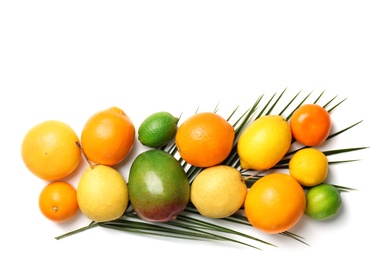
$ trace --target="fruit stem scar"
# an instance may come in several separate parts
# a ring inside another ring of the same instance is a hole
[[[90,161],[82,148],[79,142],[77,141],[76,140],[76,144],[81,151],[86,160],[91,168],[92,170],[94,167],[94,166]]]
[[[57,206],[53,206],[52,208],[54,212],[57,212],[58,211],[58,207]]]

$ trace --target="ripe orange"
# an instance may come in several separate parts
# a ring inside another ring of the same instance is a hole
[[[81,158],[81,153],[76,144],[79,140],[79,138],[71,127],[67,124],[63,122],[55,120],[47,120],[32,127],[25,135],[21,147],[21,154],[23,162],[30,171],[38,177],[45,180],[57,180],[65,177],[72,173],[75,170],[79,163]]]
[[[57,222],[64,222],[70,220],[77,212],[79,208],[78,205],[76,191],[73,186],[66,182],[62,181],[57,181],[49,184],[44,187],[41,192],[39,198],[39,206],[40,210],[45,217],[52,221]]]
[[[272,173],[265,176],[256,181],[249,190],[246,197],[244,206],[246,215],[250,223],[256,228],[264,232],[271,234],[284,232],[292,228],[300,220],[304,213],[306,204],[306,200],[304,191],[302,187],[294,178],[287,174],[281,173]]]
[[[317,146],[321,144],[326,140],[329,135],[331,128],[332,124],[331,120],[330,115],[327,110],[320,106],[316,104],[304,104],[295,110],[292,116],[290,121],[290,125],[293,137],[299,142],[304,145],[309,146]]]
[[[110,108],[99,111],[91,116],[84,125],[81,136],[81,146],[89,161],[95,163],[110,166],[116,165],[126,158],[132,149],[135,137],[135,128],[130,118],[125,113],[123,110],[117,107],[110,107]]]
[[[208,167],[216,165],[222,162],[228,156],[232,149],[235,136],[235,132],[233,126],[226,120],[215,113],[209,112],[202,112],[194,115],[185,120],[178,128],[176,136],[176,144],[180,155],[185,161],[194,166],[199,167]]]

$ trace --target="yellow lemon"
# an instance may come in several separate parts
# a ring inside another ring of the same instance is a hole
[[[278,163],[284,156],[289,149],[291,144],[292,136],[290,127],[287,121],[282,116],[276,115],[268,115],[266,116],[262,116],[252,122],[243,132],[239,138],[237,146],[237,149],[240,160],[241,166],[243,169],[264,170],[270,169]]]
[[[296,152],[291,158],[289,164],[289,169],[290,175],[296,179],[301,185],[311,187],[319,184],[323,182],[326,178],[328,174],[328,162],[327,158],[324,153],[317,149],[313,148],[305,148]]]
[[[190,199],[201,215],[211,218],[222,218],[227,217],[238,211],[243,204],[247,193],[247,187],[240,172],[234,167],[223,165],[218,165],[207,168],[203,170],[196,176],[191,185]]]

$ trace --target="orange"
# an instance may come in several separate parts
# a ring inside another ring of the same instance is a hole
[[[194,166],[199,167],[208,167],[216,165],[220,163],[227,158],[232,149],[235,136],[235,132],[233,126],[226,120],[215,113],[209,112],[202,112],[194,115],[185,120],[178,128],[176,136],[176,144],[180,155],[185,161]]]
[[[25,135],[21,147],[21,154],[23,162],[30,171],[38,177],[45,180],[57,180],[66,177],[74,171],[80,162],[81,156],[80,150],[76,144],[79,140],[79,139],[74,130],[67,124],[63,122],[55,120],[48,120],[33,126]]]
[[[74,187],[68,183],[63,181],[57,181],[49,184],[44,187],[41,192],[39,198],[39,206],[40,210],[45,217],[52,221],[57,222],[64,222],[69,220],[74,217],[78,210],[79,209],[77,200],[77,196],[76,191]]]
[[[135,138],[135,128],[130,118],[125,113],[123,110],[117,107],[111,107],[97,112],[90,117],[85,124],[82,130],[81,139],[81,145],[84,152],[90,162],[111,166],[118,164],[125,159],[132,149]]]
[[[302,187],[294,178],[287,174],[281,173],[272,173],[257,180],[249,190],[246,197],[244,206],[245,212],[249,222],[256,228],[266,233],[272,234],[284,232],[295,226],[304,214],[306,203],[305,193]]]
[[[332,124],[330,115],[327,110],[320,106],[316,104],[304,104],[295,110],[291,118],[290,123],[292,134],[295,140],[306,146],[317,146],[321,144],[326,140],[329,135],[331,128]]]

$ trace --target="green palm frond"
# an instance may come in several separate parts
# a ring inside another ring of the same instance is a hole
[[[305,103],[305,101],[309,98],[312,93],[311,91],[307,96],[303,98],[300,102],[291,112],[286,118],[287,121],[289,121],[296,109],[298,109],[301,105]],[[296,98],[299,94],[300,92],[294,97]],[[320,98],[318,97],[316,101]],[[321,94],[320,97],[322,94],[321,92]]]
[[[99,223],[93,222],[89,225],[56,237],[56,239],[61,239],[87,230],[96,227],[100,227],[145,235],[161,236],[182,239],[187,239],[207,241],[219,241],[236,243],[253,248],[260,249],[260,247],[253,244],[258,243],[269,246],[275,246],[275,245],[255,237],[233,229],[226,227],[225,222],[229,222],[237,227],[244,226],[252,227],[245,215],[238,212],[224,219],[213,220],[203,218],[194,206],[190,202],[179,216],[175,220],[164,223],[151,223],[141,220],[132,210],[128,210],[121,218],[115,220]],[[242,170],[240,167],[240,160],[237,150],[237,144],[239,137],[248,125],[258,118],[264,115],[277,114],[283,116],[288,121],[296,110],[307,101],[313,95],[313,91],[302,97],[302,91],[298,91],[292,98],[286,101],[284,99],[287,89],[284,89],[280,94],[274,93],[270,98],[266,99],[264,94],[260,95],[251,106],[235,119],[240,107],[236,107],[230,114],[227,119],[235,129],[235,138],[232,150],[228,157],[221,163],[239,169],[242,174],[249,189],[259,178],[268,173],[266,172],[254,172],[250,170]],[[160,148],[165,151],[176,157],[186,172],[190,182],[202,171],[202,168],[196,167],[189,164],[180,157],[176,146],[173,139],[171,143]],[[327,100],[321,101],[324,97],[324,90],[310,103],[323,104],[324,109],[329,107],[328,112],[332,112],[342,104],[346,99],[344,99],[334,105],[331,104],[336,101],[337,95]],[[291,156],[301,149],[305,148],[305,145],[291,150],[270,170],[281,169],[288,169],[288,164]],[[367,147],[353,147],[351,148],[342,148],[323,151],[326,156],[349,153],[369,148]],[[360,124],[363,121],[359,121],[335,133],[331,133],[325,142],[326,142]],[[296,234],[289,232],[284,232],[279,234],[285,236],[305,244],[304,238]],[[329,160],[329,164],[336,164],[359,161],[357,159],[345,159],[336,161]],[[355,190],[354,188],[332,184],[338,189],[345,192]],[[273,112],[282,102],[287,102],[278,113]],[[219,102],[214,110],[215,114],[219,109]],[[251,242],[243,242],[243,240],[248,240]],[[198,112],[199,106],[195,112]]]

